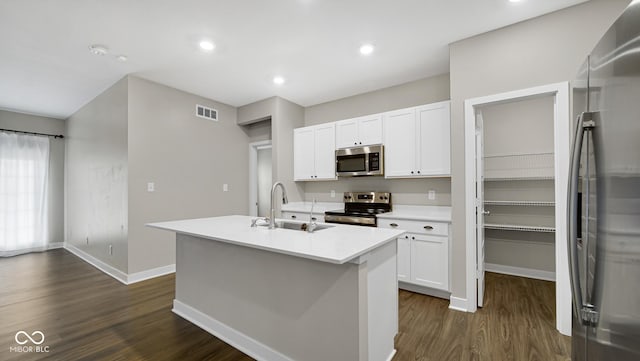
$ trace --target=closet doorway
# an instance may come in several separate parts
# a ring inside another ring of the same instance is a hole
[[[467,296],[468,310],[472,312],[483,305],[485,270],[547,280],[556,281],[556,327],[562,334],[569,334],[571,327],[571,307],[566,240],[566,192],[569,156],[570,129],[568,90],[568,82],[465,100],[465,170],[466,222]]]
[[[270,199],[270,191],[272,183],[272,144],[270,140],[250,143],[249,147],[250,161],[249,160],[250,168],[249,175],[250,179],[249,190],[249,215],[254,216],[266,217],[269,215]]]

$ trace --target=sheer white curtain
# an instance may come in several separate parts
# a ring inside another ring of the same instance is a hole
[[[50,146],[48,137],[27,135],[0,131],[0,256],[9,256],[22,253],[46,249],[49,242],[47,208],[47,192]]]

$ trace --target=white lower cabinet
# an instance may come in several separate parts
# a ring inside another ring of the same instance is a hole
[[[378,219],[378,227],[407,230],[405,234],[397,239],[397,267],[398,281],[408,285],[414,285],[442,291],[450,291],[449,279],[450,269],[449,230],[448,223],[420,221],[411,221],[396,219]],[[417,289],[411,288],[412,292]]]
[[[309,220],[309,212],[302,212],[286,211],[282,211],[281,214],[281,218],[308,222]],[[318,214],[319,213],[314,213],[313,216],[314,219],[311,220],[318,222],[324,222],[324,216],[322,213]]]
[[[410,281],[411,269],[411,259],[410,240],[409,235],[405,234],[405,236],[397,238],[397,265],[398,281]]]
[[[435,236],[430,236],[415,234],[409,234],[411,241],[410,246],[411,272],[410,281],[416,284],[432,288],[443,290],[449,290],[449,281],[448,242],[448,238]]]

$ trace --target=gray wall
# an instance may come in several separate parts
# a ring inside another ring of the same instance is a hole
[[[66,231],[66,241],[76,247],[123,272],[128,272],[128,256],[127,233],[128,226],[127,199],[127,79],[123,78],[68,118],[66,122]],[[109,255],[109,245],[113,245],[113,255]]]
[[[134,77],[129,77],[129,137],[128,141],[129,157],[129,274],[175,263],[175,234],[144,227],[145,223],[159,221],[236,214],[248,214],[248,180],[249,138],[241,126],[237,125],[237,111],[234,107],[187,93],[162,85]],[[196,117],[194,111],[196,103],[218,109],[219,122]],[[147,182],[155,182],[155,192],[147,192]],[[228,184],[228,192],[223,192],[223,184]]]
[[[444,74],[407,83],[383,89],[309,107],[305,109],[305,125],[307,126],[345,119],[441,101],[449,99],[449,74]],[[436,205],[451,205],[451,199],[450,178],[401,179],[387,180],[375,177],[363,177],[365,178],[341,179],[337,181],[313,182],[299,182],[304,186],[305,200],[311,200],[341,202],[341,193],[347,191],[388,191],[393,193],[393,202],[397,204]],[[427,200],[427,193],[430,189],[436,191],[436,200]],[[331,198],[329,193],[333,190],[337,192],[336,198]]]
[[[304,190],[302,184],[298,184],[293,181],[293,129],[304,126],[304,108],[283,98],[277,97],[272,97],[253,103],[238,108],[238,123],[243,125],[251,142],[268,139],[272,140],[272,171],[273,182],[280,181],[284,184],[290,201],[299,201],[304,199]],[[269,129],[271,136],[266,136]]]
[[[398,109],[441,101],[449,99],[449,74],[443,74],[395,86],[315,105],[305,108],[305,126],[318,124],[372,114]]]
[[[59,139],[50,138],[50,148],[48,207],[49,220],[48,225],[48,230],[51,242],[64,242],[64,157],[65,143],[64,139]],[[65,134],[65,120],[0,110],[0,128],[6,129],[49,134]]]
[[[628,0],[594,0],[580,5],[451,44],[450,49],[450,67],[452,110],[452,163],[453,255],[452,296],[466,299],[465,252],[464,139],[463,103],[465,99],[573,79],[584,58],[627,4]]]

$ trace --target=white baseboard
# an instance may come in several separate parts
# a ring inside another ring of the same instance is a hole
[[[397,349],[394,348],[390,354],[386,361],[392,361],[393,359],[393,358],[397,352]]]
[[[125,273],[114,267],[102,261],[74,246],[66,242],[64,244],[64,248],[88,263],[122,283],[127,285],[172,273],[174,273],[176,268],[175,264],[172,264],[130,274]]]
[[[112,266],[102,261],[87,253],[67,242],[65,242],[63,247],[83,260],[88,263],[122,283],[126,285],[128,284],[127,274]]]
[[[419,293],[448,300],[450,299],[451,293],[447,291],[435,289],[414,284],[400,281],[398,283],[400,289],[407,290],[412,292]]]
[[[450,296],[450,304],[449,309],[465,312],[469,312],[468,309],[468,301],[467,299]]]
[[[518,276],[549,281],[556,281],[556,276],[555,272],[546,271],[534,269],[518,267],[497,264],[485,263],[485,269],[486,271],[498,273]]]
[[[176,267],[175,263],[169,265],[160,267],[130,274],[128,275],[127,279],[127,283],[131,284],[142,281],[161,276],[173,273],[175,273]]]
[[[217,320],[186,304],[174,298],[173,308],[172,311],[181,317],[194,324],[251,357],[258,360],[289,361],[293,360],[263,344]]]
[[[57,242],[53,243],[50,243],[44,246],[18,250],[14,251],[4,251],[0,252],[0,257],[10,257],[28,253],[37,252],[41,252],[53,249],[62,248],[65,244],[62,242]]]

